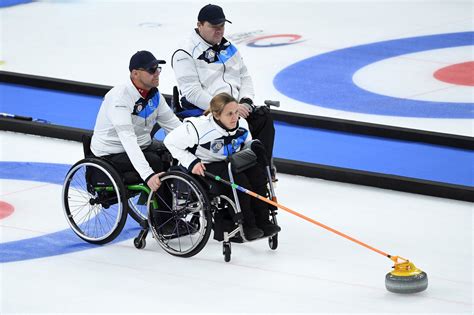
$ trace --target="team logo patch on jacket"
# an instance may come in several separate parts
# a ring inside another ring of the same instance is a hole
[[[160,94],[156,92],[151,99],[145,99],[141,98],[135,103],[132,115],[136,115],[145,119],[149,117],[155,111],[159,104],[160,100]]]
[[[136,102],[134,107],[133,112],[134,115],[138,115],[143,109],[146,105],[144,105],[144,101],[145,100],[141,99]]]
[[[211,142],[211,150],[213,153],[217,153],[221,150],[224,145],[224,140],[222,139],[216,139]]]

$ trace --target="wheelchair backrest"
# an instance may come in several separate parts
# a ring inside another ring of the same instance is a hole
[[[91,150],[90,148],[92,136],[85,134],[82,136],[82,141],[83,147],[84,157],[93,157],[94,155]]]
[[[171,100],[171,107],[173,111],[180,120],[183,120],[184,118],[201,116],[204,111],[200,108],[199,108],[187,101],[184,96],[180,98],[180,94],[177,86],[173,86],[173,94]]]

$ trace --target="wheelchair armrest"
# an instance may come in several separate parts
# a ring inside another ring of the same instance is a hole
[[[232,171],[235,173],[239,173],[244,171],[256,165],[257,165],[257,155],[249,148],[247,148],[235,153],[227,158],[229,163],[231,163]]]
[[[181,105],[180,100],[179,91],[177,86],[174,86],[173,88],[173,92],[171,100],[171,106],[172,110],[176,113],[181,112],[183,109]]]
[[[255,154],[257,158],[257,160],[261,165],[265,166],[269,165],[268,158],[267,160],[266,150],[261,141],[257,139],[253,139],[253,140],[245,144],[244,148],[242,149],[248,149],[252,150]]]

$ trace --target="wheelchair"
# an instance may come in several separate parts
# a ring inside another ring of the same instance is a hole
[[[191,257],[199,253],[206,245],[213,229],[220,221],[223,213],[231,213],[234,219],[223,232],[223,255],[226,262],[231,260],[231,242],[247,242],[243,230],[241,212],[236,189],[232,186],[233,198],[215,193],[212,188],[218,182],[189,174],[178,166],[172,166],[160,177],[162,184],[156,192],[152,192],[140,178],[137,172],[119,173],[110,162],[92,155],[90,151],[90,137],[83,137],[83,143],[85,158],[72,165],[65,177],[62,193],[63,211],[72,230],[84,241],[94,244],[105,244],[114,240],[122,231],[129,214],[140,226],[140,232],[134,240],[134,246],[138,249],[145,248],[147,234],[151,231],[154,238],[167,253],[181,257]],[[233,172],[238,172],[256,164],[258,158],[249,148],[233,155],[228,162],[229,178],[233,181]],[[268,198],[276,200],[268,166],[267,165],[268,187]],[[268,237],[269,247],[274,251],[278,245],[278,234]],[[271,222],[277,224],[277,208],[268,207]],[[163,148],[162,157],[163,161],[172,162],[171,156],[167,150]]]
[[[233,198],[219,192],[216,186],[222,184],[212,179],[188,174],[186,170],[179,167],[171,167],[170,171],[166,172],[161,178],[162,184],[158,191],[150,194],[147,204],[149,205],[149,225],[154,237],[163,249],[172,255],[186,257],[190,257],[198,253],[206,244],[213,229],[215,240],[222,241],[224,260],[228,263],[231,259],[231,242],[241,243],[250,242],[245,236],[243,225],[243,218],[235,185],[231,186]],[[249,147],[232,155],[227,161],[227,169],[230,181],[233,182],[233,175],[254,166],[258,163],[257,155]],[[267,188],[266,197],[276,202],[275,193],[271,179],[270,167],[266,165]],[[176,229],[172,235],[165,235],[159,230],[167,221],[174,220]],[[275,251],[278,246],[278,233],[261,238],[268,238],[269,247]],[[277,224],[277,208],[269,205],[269,219],[272,223]],[[148,230],[143,228],[138,238],[146,236]],[[153,199],[163,205],[157,207],[153,206]],[[171,200],[168,204],[165,200]]]
[[[114,240],[124,228],[128,214],[143,227],[147,226],[148,219],[146,202],[150,189],[142,181],[138,173],[134,171],[120,174],[108,160],[94,156],[90,149],[91,136],[86,135],[82,137],[83,144],[84,158],[73,165],[65,176],[62,192],[63,209],[70,227],[81,239],[94,244],[105,244]],[[172,158],[163,156],[164,163]]]

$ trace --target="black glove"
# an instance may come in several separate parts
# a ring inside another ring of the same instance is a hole
[[[254,112],[256,107],[255,106],[250,98],[243,98],[238,102],[243,105],[248,109],[250,113],[252,113]]]

